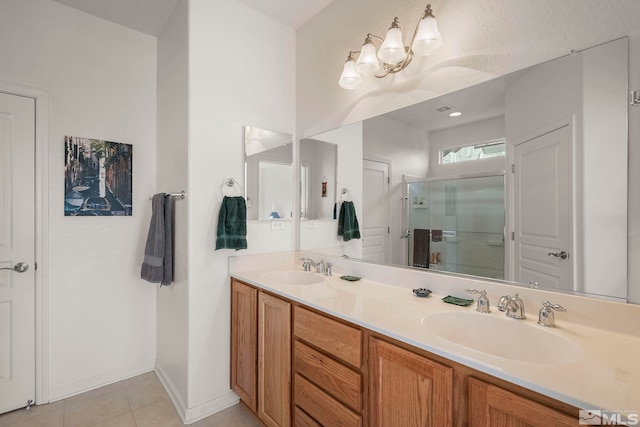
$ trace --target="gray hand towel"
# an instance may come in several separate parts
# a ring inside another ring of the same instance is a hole
[[[146,242],[144,259],[141,270],[141,278],[152,283],[159,283],[162,285],[167,285],[171,284],[173,277],[173,235],[172,231],[173,213],[171,200],[166,200],[165,193],[160,193],[153,196],[152,203],[152,214],[149,231]]]

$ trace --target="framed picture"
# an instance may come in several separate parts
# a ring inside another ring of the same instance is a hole
[[[64,216],[132,216],[132,145],[95,139],[65,136],[65,179]]]

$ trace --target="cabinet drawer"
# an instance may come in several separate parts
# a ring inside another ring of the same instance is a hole
[[[362,334],[360,330],[350,326],[343,324],[300,307],[295,306],[294,331],[294,335],[318,347],[344,361],[358,368],[361,366],[361,348]]]
[[[297,405],[322,425],[326,427],[340,426],[343,427],[362,427],[362,421],[361,417],[324,392],[299,374],[295,374],[295,394],[294,398]]]
[[[294,427],[323,427],[318,423],[298,407],[296,405],[294,413]]]
[[[294,360],[294,370],[312,381],[321,388],[339,400],[358,412],[361,412],[362,392],[361,375],[342,364],[298,341],[295,341]]]

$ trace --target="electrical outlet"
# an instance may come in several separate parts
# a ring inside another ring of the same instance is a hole
[[[274,230],[284,230],[285,226],[284,222],[282,221],[271,221],[271,229]]]
[[[305,228],[308,229],[314,229],[316,228],[316,224],[315,221],[305,221]]]

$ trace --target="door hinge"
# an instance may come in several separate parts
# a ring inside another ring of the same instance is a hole
[[[514,173],[515,173],[515,164],[512,164],[511,167],[511,172]]]
[[[387,183],[390,184],[390,177],[387,177]]]
[[[386,227],[388,228],[388,234],[390,234],[390,226]]]
[[[515,232],[512,231],[511,234],[511,240],[514,241],[515,239]]]
[[[37,270],[38,269],[38,265],[37,262],[34,262],[34,269]]]

